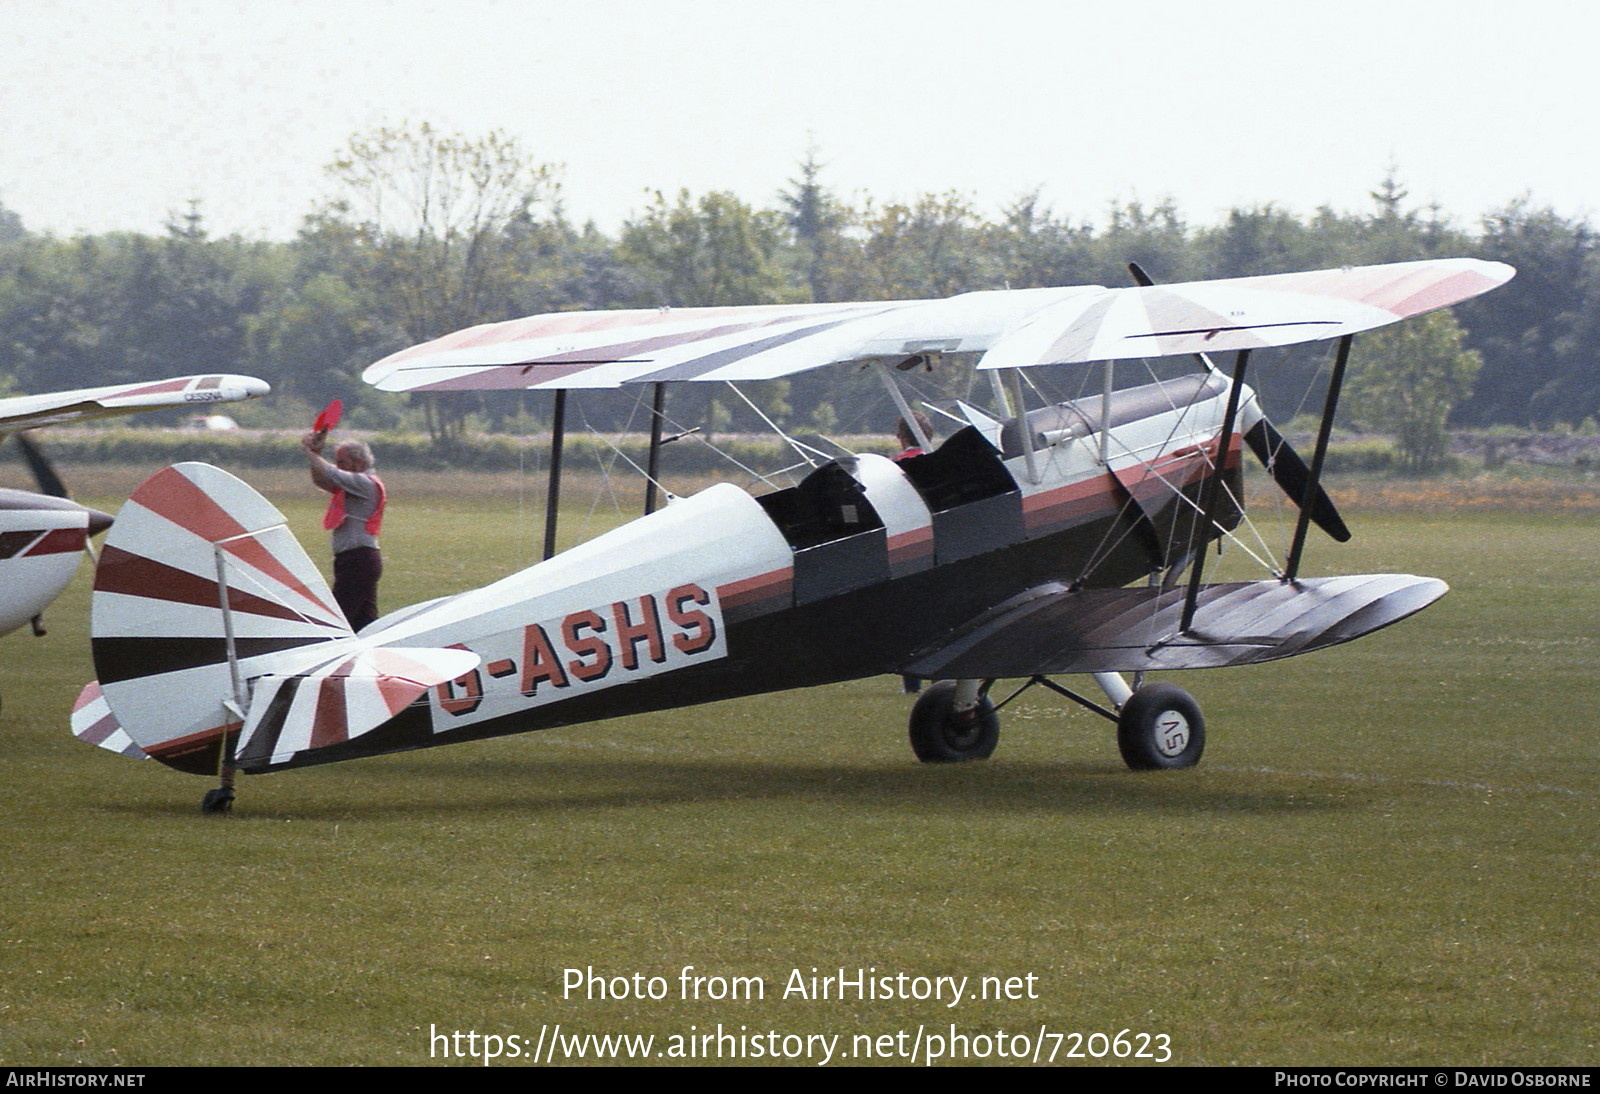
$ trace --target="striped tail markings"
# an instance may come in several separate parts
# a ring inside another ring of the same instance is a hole
[[[345,654],[321,666],[291,675],[267,675],[256,679],[236,755],[240,766],[248,770],[284,764],[304,752],[341,744],[385,724],[437,686],[472,671],[481,661],[477,654],[464,649],[400,648],[376,647]]]
[[[186,772],[214,771],[229,742],[240,734],[250,697],[246,683],[259,677],[293,676],[311,667],[349,658],[357,641],[317,567],[298,544],[275,506],[235,477],[205,464],[185,463],[157,472],[132,494],[107,537],[96,571],[91,623],[91,644],[100,694],[115,722],[145,754]]]
[[[92,681],[81,690],[72,710],[71,723],[74,735],[85,742],[134,759],[150,758],[132,739],[117,720],[106,701],[98,681]]]

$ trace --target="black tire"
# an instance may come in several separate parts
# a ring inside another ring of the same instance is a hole
[[[235,791],[228,787],[221,787],[207,791],[202,800],[201,809],[202,813],[208,815],[228,815],[231,811],[235,796]]]
[[[1121,754],[1128,767],[1135,770],[1175,769],[1194,766],[1200,760],[1205,744],[1204,722],[1199,706],[1185,690],[1169,684],[1153,683],[1137,689],[1123,706],[1118,719],[1118,743]]]
[[[924,690],[911,710],[909,726],[910,743],[918,759],[926,763],[956,762],[989,758],[998,743],[999,721],[993,704],[986,694],[981,696],[977,705],[965,718],[957,717],[954,708],[956,681],[937,681]]]

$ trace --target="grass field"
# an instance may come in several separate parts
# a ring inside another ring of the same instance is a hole
[[[86,639],[87,571],[50,614],[51,634],[0,642],[0,839],[0,1064],[428,1064],[432,1030],[529,1039],[560,1022],[563,1034],[656,1034],[656,1053],[691,1031],[841,1035],[834,1062],[861,1062],[855,1035],[963,1033],[973,1052],[1023,1033],[1067,1063],[1074,1033],[1166,1035],[1177,1064],[1594,1064],[1600,1061],[1600,861],[1600,586],[1594,572],[1600,513],[1591,490],[1511,491],[1468,505],[1369,482],[1343,487],[1357,540],[1315,548],[1307,573],[1400,570],[1446,578],[1454,592],[1430,611],[1360,643],[1277,665],[1173,677],[1202,701],[1211,735],[1204,763],[1190,772],[1134,774],[1122,768],[1108,724],[1032,691],[1003,712],[1001,747],[988,763],[926,768],[913,761],[903,733],[907,702],[889,678],[245,780],[233,818],[203,819],[195,807],[208,782],[92,749],[69,737],[66,712],[90,670]],[[383,598],[387,607],[472,586],[526,561],[538,544],[536,493],[507,479],[396,476]],[[783,998],[791,974],[835,973],[970,978],[963,1001]],[[596,1000],[562,993],[565,969],[663,978],[665,999]],[[681,999],[681,968],[706,976],[761,978],[764,1000]],[[317,514],[296,476],[260,476],[318,558]],[[975,1000],[982,976],[1032,978],[1033,998]],[[577,507],[564,517],[573,533],[609,519]],[[133,484],[110,476],[98,482],[106,509]]]

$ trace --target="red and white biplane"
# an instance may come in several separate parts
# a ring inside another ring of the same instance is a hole
[[[797,485],[756,496],[726,482],[682,499],[486,587],[395,611],[354,635],[278,512],[244,483],[208,465],[184,464],[159,472],[133,495],[108,538],[96,573],[92,630],[97,682],[86,688],[73,720],[80,737],[116,740],[182,771],[224,774],[204,807],[227,809],[233,771],[266,772],[881,674],[933,679],[910,713],[911,745],[923,761],[986,758],[999,735],[992,683],[1009,678],[1051,687],[1114,721],[1123,757],[1132,768],[1185,767],[1200,759],[1204,723],[1195,701],[1173,685],[1142,682],[1144,672],[1246,664],[1304,653],[1361,636],[1420,610],[1447,591],[1443,581],[1400,574],[1308,578],[1298,572],[1309,523],[1349,538],[1319,478],[1353,335],[1479,295],[1513,276],[1505,264],[1451,259],[1180,284],[974,292],[944,300],[549,314],[472,328],[398,353],[369,368],[365,378],[387,391],[657,387],[664,384],[772,379],[843,361],[877,369],[906,421],[915,422],[895,370],[964,354],[993,379],[993,413],[959,403],[960,428],[935,448],[897,462],[870,453],[817,461]],[[1310,467],[1286,446],[1244,381],[1252,350],[1338,339],[1323,421]],[[1301,508],[1286,560],[1255,581],[1205,583],[1206,546],[1234,534],[1242,520],[1241,453],[1249,446]],[[1194,359],[1189,373],[1118,390],[1108,363],[1098,394],[1029,406],[1029,371],[1039,366],[1162,357]],[[1091,673],[1106,696],[1103,703],[1072,692],[1051,677]],[[1235,352],[1226,374],[1204,355]]]

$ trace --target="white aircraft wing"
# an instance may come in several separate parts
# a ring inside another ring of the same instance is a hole
[[[1114,289],[1060,303],[999,341],[978,365],[985,370],[1042,364],[1153,357],[1282,346],[1358,333],[1469,299],[1508,281],[1516,271],[1506,264],[1469,259],[1444,259],[1155,286]]]
[[[1114,290],[1095,286],[973,292],[941,300],[553,313],[473,327],[398,352],[368,367],[362,378],[385,391],[435,391],[610,387],[666,381],[762,380],[863,358],[897,359],[928,352],[983,353],[980,368],[1000,368],[1286,345],[1362,331],[1470,298],[1510,279],[1512,267],[1470,259],[1449,259]]]
[[[150,411],[176,406],[196,406],[239,401],[268,393],[271,386],[258,378],[238,375],[212,374],[91,388],[37,395],[0,398],[0,434],[81,420]]]
[[[472,327],[396,353],[367,368],[362,378],[385,391],[427,391],[616,387],[626,383],[771,379],[839,362],[882,356],[902,357],[921,352],[981,352],[1048,306],[1094,289],[1069,288],[976,292],[941,300],[554,313]]]

